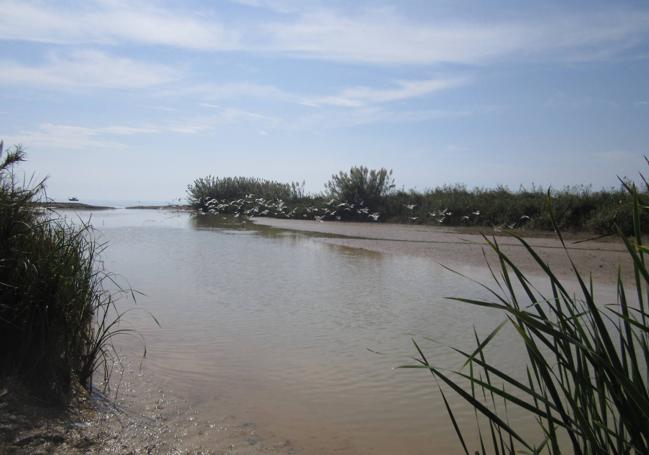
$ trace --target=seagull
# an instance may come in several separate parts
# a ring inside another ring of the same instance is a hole
[[[372,218],[373,221],[378,221],[380,215],[377,211],[376,213],[369,214],[369,217]]]
[[[475,210],[477,211],[472,212],[472,215],[478,216],[480,215],[480,211],[479,210]]]
[[[414,209],[416,205],[415,204],[411,204],[409,205],[404,205],[407,209],[412,210]]]

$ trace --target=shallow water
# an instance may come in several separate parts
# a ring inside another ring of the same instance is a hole
[[[137,307],[153,313],[162,326],[158,328],[144,312],[132,312],[127,319],[147,340],[145,371],[152,381],[184,399],[191,410],[215,421],[231,415],[241,422],[253,422],[263,436],[289,441],[298,453],[460,453],[460,448],[433,377],[424,370],[395,369],[402,364],[413,364],[413,337],[420,343],[431,363],[452,368],[461,366],[461,360],[443,345],[469,349],[474,346],[473,327],[485,335],[503,319],[499,313],[445,300],[445,296],[486,297],[483,290],[426,258],[401,255],[387,255],[327,244],[314,235],[270,229],[210,215],[203,216],[152,210],[117,210],[92,213],[92,220],[100,238],[110,244],[103,255],[106,269],[119,275],[123,282],[146,295],[138,297]],[[502,367],[521,374],[524,356],[513,334],[505,332],[493,344],[489,357]],[[447,395],[461,426],[470,433],[474,425],[473,412],[451,393]],[[490,282],[486,268],[467,267],[460,271],[478,280]],[[532,431],[533,420],[513,414],[523,432]],[[127,355],[139,352],[137,343],[121,343]]]

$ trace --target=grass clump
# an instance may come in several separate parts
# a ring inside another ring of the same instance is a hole
[[[38,394],[51,401],[63,401],[68,397],[74,384],[78,382],[90,388],[94,372],[102,366],[105,375],[109,374],[111,357],[110,338],[124,330],[118,329],[119,315],[112,316],[115,295],[105,290],[102,283],[109,276],[102,271],[97,260],[101,247],[93,240],[89,225],[71,225],[51,212],[42,210],[39,205],[44,196],[44,181],[31,186],[18,183],[13,167],[25,159],[21,147],[15,147],[3,156],[0,144],[0,379],[17,378]]]
[[[229,202],[245,198],[249,196],[269,200],[294,200],[304,197],[304,185],[297,182],[285,183],[256,178],[244,177],[218,177],[209,176],[196,179],[187,189],[189,204],[195,208],[203,210],[208,209],[207,204],[212,200],[222,202]]]
[[[541,268],[550,285],[550,295],[544,295],[533,286],[528,278],[500,248],[496,240],[487,240],[499,259],[499,270],[491,270],[496,287],[483,286],[493,298],[486,300],[454,298],[458,302],[490,308],[505,314],[507,320],[482,339],[475,334],[476,348],[472,353],[456,349],[465,362],[460,370],[448,372],[430,362],[416,343],[418,365],[408,366],[429,370],[437,381],[453,425],[465,452],[469,453],[468,444],[440,386],[440,382],[461,396],[474,410],[478,428],[480,453],[522,453],[627,454],[647,454],[649,450],[649,274],[645,256],[649,251],[642,241],[641,218],[647,202],[633,184],[622,182],[632,203],[630,224],[634,235],[629,239],[618,229],[634,268],[634,282],[630,292],[619,273],[617,280],[617,304],[603,305],[594,294],[592,281],[580,273],[571,259],[579,289],[577,294],[571,293],[531,246],[523,239],[514,235]],[[520,380],[489,362],[485,350],[505,324],[511,325],[527,353],[526,380]],[[543,437],[534,440],[521,434],[507,416],[514,407],[536,418]],[[569,254],[552,211],[548,213],[567,254]],[[483,434],[479,425],[486,419],[489,433]]]

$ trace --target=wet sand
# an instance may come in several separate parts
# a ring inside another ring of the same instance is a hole
[[[0,454],[106,455],[127,454],[178,454],[215,455],[219,454],[256,455],[291,455],[296,453],[291,441],[275,437],[258,428],[255,422],[239,420],[235,415],[219,413],[203,414],[172,390],[163,386],[151,373],[141,368],[141,358],[122,355],[121,364],[111,378],[111,388],[104,392],[97,391],[92,395],[77,386],[72,402],[67,406],[48,405],[28,392],[19,384],[0,384]]]
[[[520,241],[510,235],[487,228],[449,228],[432,226],[325,221],[324,222],[267,218],[255,218],[253,223],[278,229],[299,231],[313,233],[320,241],[330,244],[388,254],[402,254],[426,257],[450,268],[467,266],[484,267],[487,259],[491,265],[497,265],[497,256],[479,232],[484,233],[491,241],[494,237],[502,249],[523,271],[532,275],[542,275],[542,270]],[[621,240],[612,237],[598,240],[589,240],[589,234],[570,234],[565,237],[568,255],[554,233],[517,232],[532,246],[558,277],[573,280],[575,276],[570,257],[584,278],[591,274],[594,280],[601,283],[614,283],[620,266],[625,283],[633,279],[632,264]]]

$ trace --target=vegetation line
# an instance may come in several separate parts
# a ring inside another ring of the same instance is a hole
[[[514,191],[502,186],[493,189],[477,188],[470,190],[461,185],[446,185],[422,192],[397,190],[391,172],[385,169],[373,170],[360,166],[333,175],[321,194],[306,195],[303,183],[286,183],[246,177],[207,177],[198,179],[188,186],[188,199],[191,206],[200,213],[227,213],[239,217],[273,217],[322,221],[327,220],[385,222],[447,226],[488,226],[513,230],[520,229],[552,230],[556,227],[565,231],[587,231],[599,234],[610,234],[620,229],[629,236],[633,231],[632,218],[633,205],[632,198],[624,188],[594,191],[587,187],[570,187],[559,190],[547,190],[535,187]],[[547,196],[551,198],[555,213],[554,222],[545,209]],[[649,215],[641,213],[641,226],[649,226]]]

